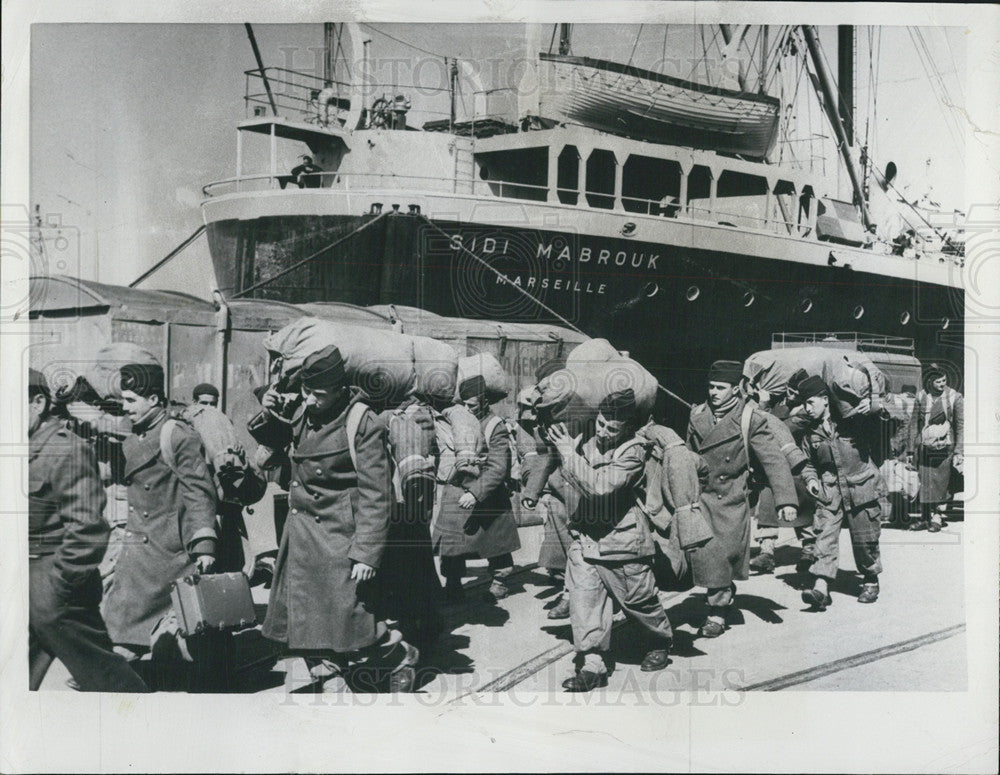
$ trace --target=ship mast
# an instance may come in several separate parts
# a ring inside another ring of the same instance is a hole
[[[559,55],[569,55],[571,50],[571,25],[566,23],[560,23],[559,28],[560,37],[559,44]]]
[[[824,97],[824,107],[832,127],[837,137],[839,149],[849,175],[856,200],[860,209],[862,221],[866,229],[870,228],[872,222],[864,196],[860,174],[853,157],[851,137],[847,130],[849,124],[844,121],[840,112],[841,101],[837,87],[825,64],[820,46],[818,35],[815,27],[803,24],[802,29],[814,67],[816,71]],[[845,91],[853,93],[853,89],[848,85]]]

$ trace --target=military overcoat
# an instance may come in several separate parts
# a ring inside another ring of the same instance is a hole
[[[441,556],[490,558],[516,551],[520,546],[516,523],[506,482],[512,462],[508,430],[504,422],[495,422],[484,453],[484,461],[477,476],[467,479],[459,485],[447,484],[442,489],[440,510],[434,528],[433,536],[435,547]],[[476,504],[471,510],[459,507],[459,500],[465,492],[471,492],[476,498]],[[484,433],[494,414],[490,413],[480,420]]]
[[[289,487],[289,508],[276,563],[273,586],[262,634],[296,652],[325,651],[344,653],[370,646],[382,635],[385,625],[377,619],[377,586],[374,580],[359,582],[351,579],[352,565],[358,561],[378,570],[386,544],[392,500],[392,487],[385,425],[371,410],[363,411],[355,439],[357,468],[352,461],[347,431],[347,418],[353,403],[367,401],[362,391],[354,390],[349,401],[324,417],[311,417],[300,408],[290,425],[280,421],[254,422],[256,439],[279,450],[290,443],[291,479]]]
[[[122,549],[111,586],[105,599],[103,612],[112,640],[116,643],[149,647],[151,632],[157,623],[171,608],[171,582],[194,572],[195,549],[200,546],[211,552],[216,538],[216,488],[206,465],[203,446],[195,430],[185,422],[174,421],[169,440],[175,458],[176,474],[161,455],[161,432],[168,415],[164,413],[144,431],[128,437],[123,446],[125,465],[123,482],[128,488],[128,515]]]
[[[709,480],[701,495],[702,508],[715,538],[690,554],[694,584],[708,588],[726,588],[734,581],[748,578],[748,568],[751,525],[748,498],[748,461],[741,426],[744,403],[741,399],[733,408],[716,422],[707,404],[700,404],[692,409],[687,434],[688,447],[701,455],[709,470]],[[797,503],[796,491],[787,459],[762,413],[755,408],[751,414],[748,432],[748,443],[755,459],[753,463],[761,468],[774,494],[777,508]]]

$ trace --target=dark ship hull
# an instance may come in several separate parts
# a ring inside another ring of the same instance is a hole
[[[913,338],[916,357],[949,365],[956,377],[962,373],[964,291],[946,286],[850,269],[832,244],[827,265],[728,252],[561,231],[462,223],[402,213],[389,215],[358,233],[353,232],[376,216],[285,216],[208,222],[208,237],[222,293],[232,296],[263,282],[246,296],[294,302],[337,301],[361,305],[394,304],[416,307],[445,316],[515,322],[571,324],[593,337],[605,337],[644,363],[669,389],[691,401],[701,397],[706,366],[716,358],[739,358],[771,345],[772,334],[780,332],[874,331],[886,338],[891,350],[893,337]],[[314,258],[272,283],[264,281],[310,255]]]

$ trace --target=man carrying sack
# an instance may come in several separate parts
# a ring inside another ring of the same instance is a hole
[[[547,436],[559,454],[561,472],[580,500],[568,519],[573,541],[568,550],[566,578],[574,647],[577,657],[576,672],[562,684],[569,692],[587,692],[607,684],[607,655],[610,650],[614,603],[641,626],[653,644],[640,665],[645,673],[667,667],[673,635],[669,620],[659,600],[652,565],[654,545],[641,503],[640,487],[647,462],[649,441],[636,437],[636,408],[634,391],[630,388],[608,395],[599,406],[594,436],[586,440],[570,434],[565,424],[557,423],[550,428]]]
[[[521,547],[506,481],[511,471],[512,459],[507,426],[491,411],[491,395],[482,376],[476,375],[459,383],[459,394],[466,407],[480,422],[484,432],[486,451],[477,474],[471,474],[443,487],[440,512],[435,525],[435,546],[441,558],[441,570],[446,579],[445,596],[450,603],[462,600],[462,581],[465,571],[465,561],[468,557],[487,559],[492,579],[489,592],[494,599],[502,599],[510,593],[506,580],[513,569],[512,553]]]
[[[708,401],[692,408],[687,434],[687,443],[692,450],[701,455],[709,469],[709,481],[702,494],[702,509],[712,529],[714,538],[691,554],[694,583],[707,589],[708,615],[698,634],[712,639],[721,635],[726,629],[728,613],[735,601],[736,581],[748,579],[751,526],[749,477],[751,464],[759,463],[773,492],[779,518],[787,522],[793,521],[797,513],[797,495],[788,461],[759,410],[745,404],[737,390],[742,374],[742,364],[735,361],[716,361],[711,367],[708,376]]]
[[[289,653],[305,657],[311,673],[330,692],[349,687],[382,689],[386,675],[390,692],[409,692],[414,688],[418,650],[403,640],[401,633],[376,617],[378,590],[374,581],[386,547],[392,498],[389,456],[385,440],[386,428],[367,404],[367,397],[360,389],[349,387],[343,359],[337,347],[332,345],[306,357],[297,376],[302,398],[289,423],[278,417],[283,402],[273,387],[262,396],[263,414],[250,421],[253,435],[261,443],[276,450],[290,447],[291,475],[288,513],[277,558],[272,589],[262,635],[283,645]]]

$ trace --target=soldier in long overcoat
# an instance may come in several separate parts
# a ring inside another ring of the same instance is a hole
[[[520,547],[516,524],[506,483],[510,473],[512,462],[508,428],[491,410],[485,383],[481,375],[462,381],[459,387],[460,396],[468,409],[479,419],[485,435],[489,432],[485,443],[484,458],[477,475],[470,475],[457,484],[446,484],[442,490],[440,511],[434,529],[435,547],[441,558],[441,570],[446,579],[445,596],[450,601],[461,600],[466,557],[488,559],[492,579],[489,592],[499,600],[510,592],[505,580],[513,569],[512,553]]]
[[[367,405],[367,395],[349,385],[340,351],[332,345],[305,358],[298,376],[303,399],[288,423],[278,416],[280,400],[273,388],[263,395],[263,414],[251,420],[251,432],[259,442],[277,450],[290,446],[291,475],[288,513],[277,557],[273,585],[262,633],[315,666],[321,659],[329,672],[313,672],[314,676],[330,679],[363,668],[387,672],[391,691],[410,691],[419,652],[378,617],[376,576],[386,547],[392,495],[385,425]]]
[[[761,468],[773,492],[779,515],[785,521],[792,521],[796,514],[797,496],[789,464],[760,410],[747,406],[736,390],[742,376],[742,365],[734,361],[717,361],[712,365],[708,377],[708,401],[692,408],[687,434],[688,447],[702,456],[709,470],[709,480],[700,497],[704,512],[715,538],[690,554],[694,584],[707,588],[709,613],[699,633],[704,637],[717,637],[725,631],[727,612],[735,597],[735,580],[747,580],[751,531],[748,478],[751,462]],[[744,441],[742,424],[745,410],[748,414],[747,436]],[[754,460],[749,460],[747,446]]]
[[[205,462],[203,446],[194,428],[178,420],[168,420],[162,366],[129,364],[120,369],[123,406],[132,421],[132,434],[123,444],[125,464],[123,483],[128,487],[128,517],[122,550],[104,606],[104,616],[113,641],[137,655],[150,648],[153,628],[171,611],[171,583],[198,570],[205,573],[213,566],[216,543],[216,489]],[[162,458],[163,433],[173,454],[173,465]]]
[[[51,413],[51,395],[44,375],[32,369],[29,373],[29,648],[30,690],[38,689],[53,658],[60,658],[82,691],[147,692],[147,686],[122,657],[115,652],[99,610],[102,592],[99,565],[108,543],[109,528],[102,514],[105,498],[93,449]]]
[[[920,485],[921,519],[910,526],[915,530],[926,528],[932,532],[939,532],[943,525],[943,518],[948,500],[953,467],[961,472],[963,463],[964,425],[964,397],[947,384],[947,376],[940,368],[933,365],[924,376],[925,389],[917,394],[908,429],[909,449],[916,449]]]

